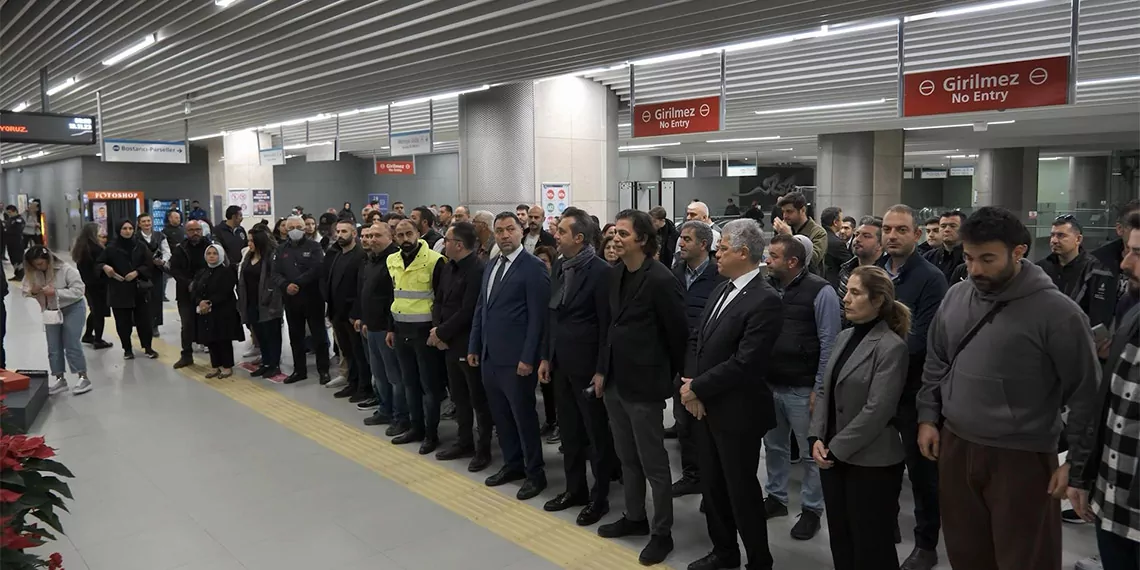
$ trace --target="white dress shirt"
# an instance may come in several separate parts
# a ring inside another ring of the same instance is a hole
[[[495,276],[499,270],[499,266],[503,263],[502,256],[494,258],[494,264],[487,285],[487,299],[489,299],[494,285]],[[518,257],[524,250],[520,247],[510,254],[506,256],[506,266],[503,271],[504,277]]]
[[[541,233],[541,231],[532,233],[530,232],[524,235],[523,244],[523,248],[529,253],[533,254],[538,244]]]
[[[718,301],[718,305],[714,308],[714,312],[710,317],[710,322],[715,321],[723,311],[750,282],[759,275],[760,268],[758,267],[732,281],[733,288],[727,295],[723,297],[723,301]]]
[[[165,263],[169,263],[171,254],[170,246],[164,234],[157,232],[160,239],[159,253],[162,257],[162,261]],[[149,234],[139,229],[139,233],[145,241],[149,243],[153,238],[156,232],[152,232]]]

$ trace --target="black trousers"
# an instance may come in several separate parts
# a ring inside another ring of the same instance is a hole
[[[764,498],[762,488],[757,478],[762,433],[748,432],[733,432],[710,428],[708,420],[693,420],[692,428],[698,443],[703,496],[706,507],[706,522],[714,552],[731,560],[739,557],[738,532],[744,545],[749,569],[772,570],[773,560],[768,543],[766,520],[762,506]]]
[[[151,311],[151,320],[152,328],[156,328],[164,323],[163,317],[164,279],[165,275],[159,272],[152,280],[153,285],[148,291],[149,294],[148,301]]]
[[[289,338],[294,365],[294,373],[307,374],[307,369],[305,339],[305,330],[306,324],[313,332],[312,341],[315,354],[318,373],[326,375],[329,371],[329,356],[324,324],[324,303],[319,297],[313,298],[302,293],[295,296],[288,296],[285,300],[285,312],[289,333]]]
[[[550,383],[544,384],[539,384],[542,395],[544,408],[544,425],[558,425],[558,408],[556,403],[557,399],[556,391]]]
[[[691,414],[686,410],[680,399],[680,395],[675,393],[673,400],[673,414],[675,421],[675,429],[680,447],[682,478],[696,481],[700,481],[699,458],[698,446],[692,431],[692,424],[695,420]]]
[[[21,239],[5,239],[5,247],[9,260],[13,267],[16,275],[21,275],[23,272],[24,250],[24,242],[21,235]]]
[[[914,393],[909,391],[902,396],[895,422],[900,433],[906,455],[905,462],[914,497],[914,514],[916,521],[914,532],[916,546],[926,550],[933,550],[937,548],[941,528],[938,483],[938,464],[922,456],[917,444],[918,424]],[[894,505],[897,514],[899,508],[897,500]],[[922,370],[921,365],[917,370],[920,375]]]
[[[234,355],[233,342],[228,340],[226,341],[220,341],[207,344],[209,350],[211,366],[215,368],[232,368],[234,365]]]
[[[132,351],[131,330],[136,328],[141,345],[144,350],[151,350],[152,330],[149,304],[145,301],[146,293],[142,293],[136,299],[136,304],[134,308],[112,308],[116,329],[122,346],[125,352]]]
[[[888,505],[897,504],[902,484],[903,463],[885,467],[864,467],[837,462],[832,468],[819,470],[826,506],[831,549],[836,570],[897,570],[899,565],[894,539],[895,520]]]
[[[180,336],[181,348],[181,357],[184,359],[193,359],[193,345],[196,334],[196,307],[192,302],[179,299],[177,305],[181,326]]]
[[[458,427],[458,444],[467,447],[473,446],[480,451],[490,452],[490,446],[493,422],[485,390],[478,369],[470,367],[461,357],[447,355],[445,350],[446,367],[451,400],[455,405],[456,412],[455,417]]]
[[[105,327],[105,317],[101,315],[97,315],[93,312],[88,314],[86,321],[84,337],[93,340],[101,340],[103,336]]]
[[[367,360],[361,334],[355,330],[347,317],[338,317],[331,321],[334,334],[337,343],[341,348],[341,353],[348,363],[347,376],[347,387],[351,388],[354,394],[371,395],[373,391],[371,380],[371,372]]]
[[[560,369],[555,369],[551,384],[558,407],[558,419],[564,456],[564,467],[567,483],[567,491],[577,498],[588,495],[592,502],[607,502],[612,474],[619,467],[604,401],[591,395],[586,397],[584,390],[592,383],[592,375],[573,376]],[[586,460],[590,461],[594,482],[593,488],[588,487],[586,475]]]

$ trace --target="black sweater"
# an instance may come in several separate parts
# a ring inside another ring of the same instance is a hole
[[[392,280],[386,264],[387,257],[400,250],[393,242],[386,250],[378,254],[367,254],[365,262],[358,273],[358,295],[354,306],[350,313],[350,319],[361,320],[370,332],[389,330],[392,303],[394,299],[394,289]]]

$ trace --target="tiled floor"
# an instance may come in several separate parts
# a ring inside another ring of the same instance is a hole
[[[32,430],[43,434],[77,476],[71,483],[76,499],[63,519],[67,535],[50,550],[63,553],[68,570],[279,570],[496,568],[541,569],[555,564],[338,453],[156,360],[123,361],[119,348],[85,352],[95,389],[85,396],[54,396]],[[13,293],[6,301],[9,310],[7,346],[11,368],[46,368],[46,348],[34,315],[35,305]],[[768,528],[777,569],[831,568],[826,529],[815,539],[801,543],[788,537],[795,516],[772,521]],[[677,569],[705,554],[710,546],[696,496],[676,499],[675,550],[666,563]],[[263,385],[300,404],[379,437],[383,430],[360,425],[365,415],[311,380],[294,386]],[[1095,551],[1092,528],[1065,527],[1066,566]],[[528,503],[536,510],[563,487],[560,458],[554,446],[546,446],[548,491]],[[177,313],[168,309],[162,337],[177,345]],[[912,527],[910,491],[904,488],[902,528]],[[479,481],[499,466],[474,476],[466,473],[464,461],[446,465],[458,473]],[[612,491],[612,520],[622,511],[620,486]],[[441,433],[446,443],[454,434],[454,425],[446,421]],[[676,441],[669,442],[675,473],[679,473]],[[634,558],[643,541],[628,541],[628,555]],[[908,554],[913,544],[908,540],[898,547],[901,556]],[[540,514],[572,521],[575,510],[556,515]],[[106,339],[118,345],[108,318]],[[517,486],[508,485],[500,491],[513,496]],[[799,492],[793,488],[793,513]]]

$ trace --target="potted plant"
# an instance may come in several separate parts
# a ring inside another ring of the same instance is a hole
[[[63,570],[61,554],[53,553],[46,559],[26,551],[45,544],[56,537],[48,529],[63,534],[56,508],[67,511],[63,498],[73,499],[69,487],[60,477],[72,478],[73,474],[62,464],[51,459],[55,454],[54,449],[46,445],[43,437],[25,435],[2,420],[7,411],[0,394],[0,570],[30,570],[44,568],[51,570]]]

